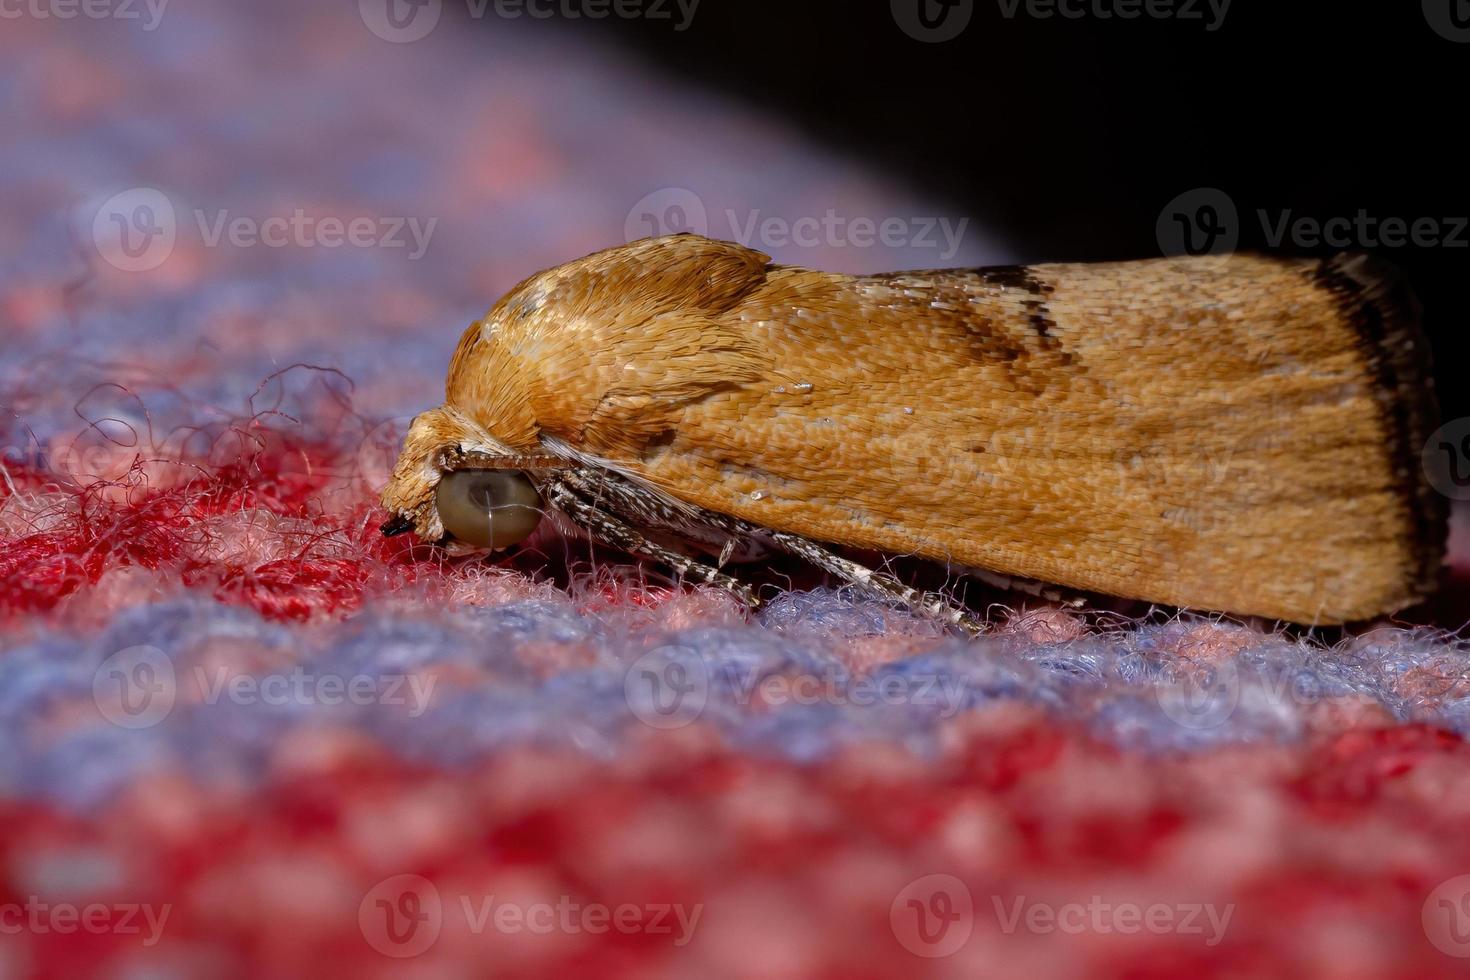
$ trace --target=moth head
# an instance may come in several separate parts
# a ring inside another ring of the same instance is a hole
[[[753,382],[763,376],[762,352],[744,336],[714,319],[763,282],[769,257],[736,244],[682,235],[642,240],[587,256],[523,280],[464,332],[448,367],[445,405],[420,414],[412,424],[382,502],[395,516],[384,526],[385,534],[414,530],[423,541],[440,542],[459,552],[503,546],[506,536],[531,533],[521,522],[535,481],[526,476],[459,475],[465,470],[540,471],[572,465],[544,450],[552,438],[589,458],[631,458],[655,435],[669,430],[679,407],[728,385]],[[485,514],[494,518],[494,527],[482,526]],[[669,363],[677,350],[677,370]]]
[[[380,499],[393,516],[381,528],[386,536],[413,530],[421,540],[442,544],[453,554],[504,549],[523,542],[537,527],[544,510],[536,486],[527,473],[517,468],[526,459],[503,447],[449,405],[417,415],[411,425],[390,480]]]

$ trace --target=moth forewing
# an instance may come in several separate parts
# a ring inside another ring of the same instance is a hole
[[[511,454],[556,454],[621,475],[669,500],[810,541],[915,555],[1058,585],[1174,605],[1321,623],[1367,618],[1411,604],[1433,586],[1444,538],[1444,502],[1429,490],[1416,461],[1436,414],[1412,299],[1385,270],[1358,256],[1310,262],[1245,256],[847,276],[772,265],[765,256],[734,244],[678,235],[610,249],[525,281],[464,336],[451,368],[445,416],[492,437]],[[389,486],[384,502],[399,507],[423,496],[421,488]],[[442,446],[457,445],[457,432],[435,432]]]

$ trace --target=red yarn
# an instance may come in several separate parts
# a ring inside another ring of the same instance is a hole
[[[1362,976],[1450,977],[1459,967],[1424,940],[1418,909],[1439,880],[1470,864],[1470,843],[1453,833],[1454,816],[1425,821],[1424,798],[1410,806],[1359,791],[1363,780],[1402,780],[1400,761],[1435,767],[1455,759],[1453,787],[1465,792],[1464,743],[1425,729],[1367,731],[1280,755],[1277,777],[1231,764],[1232,750],[1139,763],[1035,713],[965,737],[939,759],[921,767],[891,747],[853,749],[818,767],[743,757],[694,731],[646,740],[611,764],[568,750],[513,748],[471,770],[444,773],[412,767],[359,740],[283,745],[278,778],[248,799],[164,776],[139,787],[85,821],[35,806],[0,802],[0,860],[12,869],[59,851],[104,854],[126,873],[96,899],[171,905],[163,942],[141,950],[137,936],[21,935],[35,977],[66,976],[172,964],[200,948],[244,970],[280,977],[384,975],[393,964],[364,939],[356,912],[363,895],[392,874],[422,874],[443,894],[447,917],[459,915],[458,898],[565,897],[579,903],[704,905],[703,918],[687,948],[659,934],[519,936],[446,928],[431,950],[412,962],[428,975],[475,974],[490,963],[501,976],[758,973],[769,950],[799,937],[805,976],[965,975],[977,962],[1026,963],[1031,976],[1137,977],[1338,975],[1363,950],[1335,952],[1334,930],[1354,931],[1388,971],[1365,963]],[[1230,903],[1234,915],[1218,946],[1206,946],[1199,935],[1004,933],[993,901],[1086,902],[1096,893],[1108,899]],[[956,959],[923,961],[901,946],[889,924],[889,904],[905,883],[937,870],[956,876],[974,897],[974,935]],[[1238,848],[1269,797],[1271,862],[1242,865],[1204,844],[1225,831]],[[1127,791],[1109,802],[1067,792],[1082,773],[1128,780]],[[1350,844],[1345,832],[1398,843],[1392,860]],[[778,881],[785,906],[769,921],[757,912]],[[1322,799],[1335,800],[1336,836],[1320,834]],[[1243,794],[1257,798],[1234,814],[1218,802]],[[772,935],[782,916],[793,916],[793,934]],[[298,869],[321,891],[300,895]],[[13,886],[0,901],[24,901]]]
[[[0,544],[0,611],[12,612],[49,609],[84,585],[95,583],[103,573],[107,558],[107,549],[94,547],[73,529],[66,532],[37,534]]]
[[[362,562],[336,559],[316,560],[285,560],[269,562],[250,569],[229,568],[222,574],[214,592],[215,597],[223,601],[247,604],[268,618],[288,620],[303,620],[318,612],[346,612],[360,606],[363,586],[370,574]]]
[[[48,610],[84,585],[94,585],[110,570],[131,566],[176,572],[184,585],[208,589],[221,601],[243,603],[272,618],[295,620],[356,609],[376,566],[410,557],[412,542],[384,540],[368,532],[375,506],[361,480],[353,481],[355,461],[319,444],[294,441],[280,433],[254,427],[246,444],[257,447],[256,452],[215,465],[189,459],[137,460],[121,481],[97,480],[80,486],[19,467],[10,470],[11,483],[19,494],[47,493],[46,530],[0,540],[0,613]],[[304,539],[297,553],[249,566],[191,558],[189,543],[208,539],[207,519],[261,512],[308,522],[316,537]],[[175,467],[186,478],[156,487],[151,478],[161,465]],[[329,514],[322,497],[334,492],[339,513]],[[344,501],[351,524],[341,524]]]

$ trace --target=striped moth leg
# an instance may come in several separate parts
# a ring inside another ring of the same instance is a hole
[[[852,585],[861,593],[886,602],[895,602],[915,612],[945,624],[956,626],[973,635],[983,631],[983,625],[971,612],[937,593],[924,593],[903,584],[894,577],[841,556],[800,535],[766,529],[737,518],[685,504],[674,505],[655,492],[617,476],[597,471],[574,470],[564,472],[563,488],[579,501],[578,492],[596,500],[596,505],[582,503],[607,517],[609,511],[638,524],[663,530],[685,537],[696,536],[706,541],[723,537],[720,564],[721,568],[732,550],[742,542],[766,542]],[[727,581],[735,581],[711,568],[698,565],[704,575],[716,575]],[[605,537],[611,543],[630,551],[636,550]],[[702,581],[723,584],[706,576]],[[666,557],[657,559],[673,565]]]
[[[609,511],[583,498],[565,482],[554,478],[543,484],[548,502],[589,533],[593,539],[624,551],[670,566],[683,578],[725,589],[734,593],[750,608],[756,608],[760,602],[748,585],[688,556],[659,545]]]
[[[984,631],[984,624],[968,610],[937,593],[925,593],[907,586],[892,576],[842,557],[803,537],[785,532],[770,532],[771,540],[784,550],[850,583],[861,592],[886,601],[894,601],[907,608],[940,622],[958,627],[971,635],[978,635]]]

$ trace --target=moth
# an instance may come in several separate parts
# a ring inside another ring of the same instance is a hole
[[[549,512],[601,542],[757,601],[728,567],[737,554],[776,550],[795,554],[857,588],[973,631],[983,624],[948,595],[921,592],[844,554],[854,548],[945,563],[949,568],[1164,604],[1308,624],[1339,624],[1403,609],[1434,589],[1446,537],[1446,502],[1431,489],[1418,461],[1437,414],[1415,300],[1391,270],[1363,254],[1307,261],[1244,254],[847,276],[776,264],[746,246],[684,234],[613,247],[525,279],[464,332],[448,370],[445,403],[414,418],[383,498],[386,535],[410,531],[457,554],[514,546]]]

